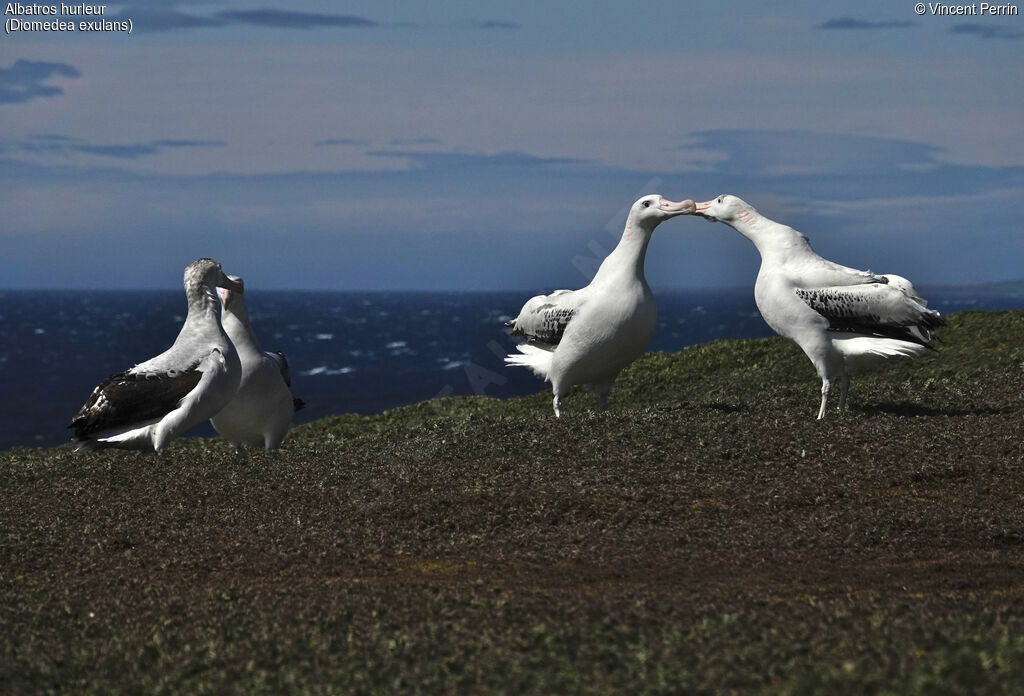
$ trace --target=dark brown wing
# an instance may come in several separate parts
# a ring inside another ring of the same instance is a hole
[[[86,403],[71,421],[68,427],[75,429],[74,438],[81,440],[96,433],[161,417],[174,409],[183,398],[197,386],[203,374],[195,366],[187,370],[168,373],[138,375],[127,372],[111,375],[95,389]]]

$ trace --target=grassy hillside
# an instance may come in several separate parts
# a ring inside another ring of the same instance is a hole
[[[590,394],[573,394],[560,421],[551,416],[549,390],[524,399],[449,398],[370,417],[337,416],[297,428],[280,452],[238,456],[220,440],[180,439],[163,456],[22,449],[0,452],[0,691],[7,693],[297,693],[956,694],[1012,694],[1024,687],[1024,312],[954,314],[935,354],[854,380],[849,411],[815,422],[819,382],[797,347],[777,339],[723,341],[641,359],[618,381],[611,411],[595,414]]]

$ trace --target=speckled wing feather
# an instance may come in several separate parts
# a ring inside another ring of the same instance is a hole
[[[71,421],[68,427],[75,429],[75,437],[79,439],[114,428],[161,418],[176,407],[198,384],[202,376],[197,364],[186,370],[163,373],[134,373],[130,371],[112,375],[95,388],[87,402]]]
[[[528,341],[550,345],[557,345],[561,340],[569,323],[578,312],[583,303],[578,292],[567,290],[559,290],[547,295],[536,296],[527,301],[517,318],[506,325],[511,327],[513,336],[525,336]]]
[[[897,287],[879,283],[863,285],[815,288],[798,288],[794,291],[805,303],[829,321],[829,330],[858,333],[908,341],[928,346],[934,338],[936,328],[945,322],[938,312],[928,309]]]

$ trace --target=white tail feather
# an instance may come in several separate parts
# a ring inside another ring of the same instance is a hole
[[[533,344],[524,343],[516,346],[522,355],[511,354],[506,356],[504,360],[507,365],[526,367],[539,377],[549,382],[553,353],[553,349],[541,347]]]
[[[847,336],[831,336],[832,344],[843,356],[848,371],[856,371],[877,363],[879,358],[905,357],[910,358],[919,356],[928,351],[925,346],[911,342],[896,339],[854,334]]]
[[[102,432],[87,440],[79,442],[77,449],[95,450],[113,446],[125,449],[138,449],[146,451],[154,449],[151,439],[153,425],[159,422],[159,417],[138,423]]]

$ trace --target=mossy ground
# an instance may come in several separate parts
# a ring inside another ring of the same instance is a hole
[[[854,380],[849,411],[816,422],[818,380],[799,349],[778,339],[726,341],[644,357],[619,378],[610,412],[594,413],[590,394],[573,394],[560,421],[552,418],[549,391],[524,399],[449,398],[369,417],[337,416],[296,428],[282,451],[239,456],[221,441],[180,438],[162,456],[22,449],[0,452],[0,691],[7,693],[294,693],[961,694],[1024,694],[1024,312],[954,314],[937,353]]]

